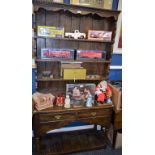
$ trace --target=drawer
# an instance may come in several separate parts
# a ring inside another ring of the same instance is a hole
[[[81,118],[80,121],[84,123],[94,124],[98,125],[99,124],[103,126],[110,126],[111,122],[111,117],[107,116],[102,116],[104,117],[93,117],[85,118]]]
[[[39,120],[42,122],[54,121],[65,120],[75,119],[76,116],[75,113],[58,113],[52,114],[54,113],[49,113],[47,114],[40,114],[39,116]]]
[[[104,116],[108,116],[112,114],[112,110],[110,109],[101,109],[97,110],[92,110],[82,111],[78,113],[78,118],[82,118],[93,117]]]

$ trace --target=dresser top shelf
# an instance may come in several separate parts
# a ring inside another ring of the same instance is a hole
[[[74,14],[83,15],[87,15],[91,14],[96,15],[102,17],[108,18],[113,17],[114,17],[116,21],[118,17],[118,15],[119,15],[121,11],[116,10],[112,10],[99,8],[90,7],[78,5],[69,4],[68,6],[68,4],[64,4],[52,2],[49,2],[45,0],[33,0],[34,8],[33,6],[34,11],[37,11],[41,8],[43,8],[49,11],[55,11],[53,12],[62,11],[66,11],[70,12]]]

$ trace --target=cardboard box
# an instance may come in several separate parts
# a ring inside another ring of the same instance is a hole
[[[111,31],[104,31],[92,30],[88,30],[88,40],[104,41],[111,41],[112,33]]]
[[[70,0],[70,4],[77,5],[79,5],[79,0]]]
[[[81,65],[81,63],[69,62],[61,62],[61,74],[59,75],[63,76],[63,70],[66,69],[73,69],[82,68]]]
[[[80,5],[90,7],[103,8],[104,4],[104,0],[70,0],[70,4],[74,4],[78,5],[76,4]]]
[[[38,34],[37,32],[38,36],[46,37],[55,38],[64,38],[64,28],[62,27],[46,26],[38,26]]]
[[[41,51],[41,59],[48,59],[59,60],[57,59],[66,60],[74,60],[74,50],[70,49],[58,49],[46,48],[42,48]]]
[[[70,79],[68,80],[73,80],[86,79],[86,69],[81,69],[83,68],[79,69],[64,69],[63,72],[63,79],[68,79],[66,80]]]
[[[122,133],[118,132],[117,132],[115,144],[115,149],[117,149],[122,148]]]
[[[65,1],[63,0],[53,0],[53,2],[59,3],[63,3]]]
[[[77,54],[76,59],[79,60],[105,60],[106,58],[106,51],[102,51],[92,50],[77,50]]]
[[[104,0],[104,9],[107,9],[112,10],[112,6],[113,0]]]
[[[121,91],[117,88],[114,86],[110,84],[110,87],[112,91],[112,101],[114,105],[114,109],[117,114],[122,108],[122,91]]]

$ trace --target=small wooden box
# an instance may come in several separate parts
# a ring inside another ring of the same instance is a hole
[[[76,80],[81,79],[86,79],[86,69],[78,68],[80,69],[64,69],[63,72],[63,79],[67,79],[71,80],[71,79],[75,80],[78,79]]]

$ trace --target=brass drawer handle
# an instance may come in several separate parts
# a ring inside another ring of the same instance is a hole
[[[62,116],[61,115],[58,115],[54,116],[55,118],[59,120]]]
[[[91,112],[92,117],[93,116],[96,116],[96,112]]]

